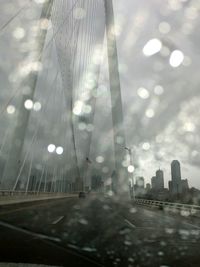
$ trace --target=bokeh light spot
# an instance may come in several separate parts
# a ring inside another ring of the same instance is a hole
[[[145,44],[145,45],[143,49],[143,52],[145,56],[151,56],[157,53],[161,50],[162,46],[162,44],[160,40],[155,38],[150,40]]]
[[[28,99],[24,102],[24,106],[27,110],[31,110],[33,107],[33,101],[29,99]]]
[[[56,148],[54,144],[49,144],[47,148],[47,149],[49,153],[53,153],[54,152]]]
[[[175,50],[171,53],[170,57],[169,62],[171,66],[175,68],[176,67],[177,67],[181,65],[184,59],[184,54],[179,50]]]

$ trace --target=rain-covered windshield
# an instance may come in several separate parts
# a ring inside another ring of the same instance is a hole
[[[200,189],[199,172],[200,168],[199,135],[200,122],[199,117],[199,84],[200,50],[199,46],[200,22],[200,0],[125,0],[0,0],[0,239],[0,263],[42,264],[60,266],[166,266],[200,266],[200,257],[198,253],[200,242]]]

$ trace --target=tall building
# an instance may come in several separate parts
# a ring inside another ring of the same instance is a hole
[[[153,176],[151,180],[152,188],[153,189],[159,191],[164,189],[164,178],[163,171],[161,170],[157,170],[156,172],[156,176]]]
[[[148,183],[146,185],[146,191],[152,190],[151,189],[151,185],[152,184]]]
[[[180,164],[178,160],[173,160],[171,164],[171,173],[172,181],[171,190],[172,188],[171,192],[174,194],[177,194],[182,192],[181,179],[181,173]]]
[[[151,181],[152,189],[156,189],[156,176],[153,176],[151,179]]]
[[[181,180],[182,192],[184,192],[188,191],[189,188],[188,181],[187,179],[183,179]]]
[[[136,177],[136,187],[140,188],[144,188],[144,178],[142,177]]]
[[[145,193],[144,186],[144,178],[142,177],[136,177],[135,192],[136,196],[140,196],[144,194]]]
[[[164,176],[163,171],[159,169],[159,170],[156,171],[156,188],[159,190],[163,190],[164,188]]]
[[[172,194],[172,181],[169,181],[168,184],[170,194],[171,192]]]

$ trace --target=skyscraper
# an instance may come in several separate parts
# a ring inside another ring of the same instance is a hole
[[[163,190],[164,188],[164,178],[163,171],[159,169],[159,170],[156,171],[156,176],[153,176],[151,180],[152,188],[153,189],[159,191],[159,190]]]
[[[158,190],[160,190],[164,189],[164,176],[163,171],[159,169],[159,170],[156,171],[156,186]]]
[[[144,188],[144,178],[142,177],[136,177],[136,187],[140,188]]]
[[[172,180],[168,181],[169,192],[172,193],[172,181],[170,181]]]
[[[152,190],[151,189],[151,185],[152,184],[148,183],[146,185],[146,191]]]
[[[136,195],[139,196],[144,194],[145,193],[144,186],[144,178],[142,177],[136,177],[135,192]]]
[[[173,160],[171,164],[171,169],[172,185],[172,193],[175,194],[180,193],[182,192],[181,179],[181,173],[180,164],[178,160]]]
[[[183,179],[181,180],[182,192],[187,192],[189,188],[188,181],[187,179]]]
[[[151,179],[151,181],[152,189],[156,189],[156,176],[153,176]]]

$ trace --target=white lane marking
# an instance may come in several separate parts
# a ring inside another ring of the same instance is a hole
[[[58,223],[64,218],[64,216],[60,216],[60,217],[51,223],[54,225]]]
[[[2,221],[0,221],[0,226],[2,226],[10,229],[13,230],[29,235],[37,238],[49,240],[57,242],[61,242],[60,238],[53,237],[38,233],[33,232],[29,230],[24,229],[20,227],[13,225],[10,224]]]
[[[130,220],[125,219],[124,220],[131,228],[135,229],[137,227],[129,221]]]

